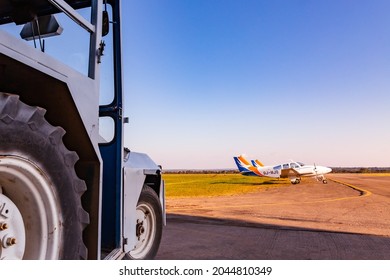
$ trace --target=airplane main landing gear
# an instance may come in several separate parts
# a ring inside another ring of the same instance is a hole
[[[299,184],[300,183],[300,179],[298,178],[293,178],[295,179],[291,179],[291,183],[294,184]]]

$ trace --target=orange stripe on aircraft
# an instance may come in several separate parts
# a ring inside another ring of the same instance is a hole
[[[237,158],[242,162],[247,165],[251,165],[244,157],[240,156]]]
[[[256,159],[255,162],[261,166],[263,167],[265,165],[263,163]]]
[[[252,166],[247,167],[250,169],[248,170],[250,170],[256,174],[260,176],[265,176],[263,174],[259,172],[259,171],[256,167]]]

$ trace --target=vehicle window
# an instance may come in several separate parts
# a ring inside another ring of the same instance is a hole
[[[35,48],[43,50],[47,54],[57,59],[68,66],[85,75],[88,75],[88,57],[90,40],[89,36],[85,36],[86,31],[66,15],[62,13],[54,15],[62,29],[62,33],[58,36],[43,38],[39,38],[39,36],[34,37],[34,39],[25,41],[25,43]],[[24,25],[17,25],[14,23],[9,23],[11,24],[2,25],[1,29],[18,38],[21,37],[20,33]],[[86,20],[90,21],[91,8],[78,9],[78,13],[83,16]]]
[[[113,32],[109,32],[103,39],[104,43],[105,43],[104,54],[102,58],[101,69],[100,89],[100,93],[99,104],[102,105],[109,105],[114,99],[115,90],[114,87],[114,61],[113,36]],[[106,7],[109,14],[109,18],[112,19],[112,8],[109,4]],[[110,31],[113,29],[112,24],[114,24],[110,22]]]
[[[70,18],[66,14],[60,13],[54,15],[62,30],[59,36],[41,38],[37,36],[32,39],[24,40],[25,43],[37,49],[40,49],[50,56],[58,60],[77,71],[87,76],[89,71],[90,36],[86,36],[87,32]],[[109,105],[114,100],[114,73],[113,50],[113,35],[110,31],[103,39],[105,46],[100,66],[101,71],[99,105]],[[24,26],[13,23],[0,25],[0,29],[18,38],[22,38],[20,34]],[[76,10],[80,15],[90,22],[91,14],[91,7]],[[112,18],[112,7],[109,5],[106,6],[110,18]],[[112,24],[110,21],[110,30],[112,30]]]
[[[99,132],[100,138],[99,142],[102,143],[108,143],[112,141],[114,139],[115,135],[115,122],[113,118],[109,117],[100,117],[99,120]]]
[[[283,169],[288,169],[289,168],[289,164],[283,164]]]
[[[281,165],[279,165],[272,168],[275,170],[280,170],[281,169]]]

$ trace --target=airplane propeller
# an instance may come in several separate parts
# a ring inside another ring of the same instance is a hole
[[[316,178],[318,179],[318,174],[316,165],[314,162],[314,170],[316,174]]]

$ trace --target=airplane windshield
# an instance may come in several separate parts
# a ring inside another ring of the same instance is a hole
[[[305,164],[301,162],[297,162],[300,166],[304,166]]]

